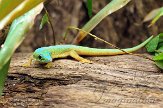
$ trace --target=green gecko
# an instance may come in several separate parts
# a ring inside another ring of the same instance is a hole
[[[125,52],[126,52],[130,53],[135,51],[141,48],[147,44],[153,37],[152,35],[151,37],[147,39],[147,40],[140,44],[134,47],[130,48],[122,49],[122,50],[126,51],[124,52],[118,49],[101,49],[85,47],[81,46],[73,45],[58,45],[46,47],[42,47],[35,50],[33,54],[33,56],[25,66],[30,66],[33,59],[39,62],[40,63],[46,63],[48,64],[44,67],[50,68],[51,66],[52,60],[56,58],[64,58],[70,56],[75,59],[83,63],[92,63],[91,61],[84,58],[79,55],[94,56],[107,56],[112,55],[125,54]]]

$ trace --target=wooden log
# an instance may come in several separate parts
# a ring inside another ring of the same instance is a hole
[[[16,53],[13,57],[9,73],[8,78],[5,85],[4,96],[1,97],[0,102],[0,107],[33,107],[38,107],[61,108],[111,108],[115,107],[126,108],[161,108],[163,105],[163,75],[153,62],[137,56],[129,55],[124,55],[104,57],[86,57],[94,62],[93,64],[81,63],[70,58],[68,59],[58,59],[53,62],[53,68],[47,69],[37,65],[33,65],[28,68],[22,67],[22,64],[26,62],[31,54],[23,53]]]

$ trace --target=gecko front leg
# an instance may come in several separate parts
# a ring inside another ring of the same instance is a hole
[[[26,67],[30,67],[32,63],[33,57],[33,55],[31,55],[27,63],[26,63],[21,66]]]

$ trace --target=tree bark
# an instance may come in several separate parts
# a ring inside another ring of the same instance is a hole
[[[152,61],[147,60],[141,57],[130,55],[124,55],[104,57],[86,57],[94,62],[91,64],[83,64],[70,58],[66,59],[58,59],[53,62],[53,67],[49,69],[45,69],[45,68],[37,64],[32,64],[29,68],[22,67],[22,64],[26,62],[31,54],[29,53],[16,53],[13,57],[10,69],[7,80],[5,85],[4,96],[1,97],[0,107],[32,107],[67,108],[109,108],[117,107],[124,108],[136,108],[140,107],[147,108],[161,108],[163,105],[163,75],[159,69],[155,65]]]

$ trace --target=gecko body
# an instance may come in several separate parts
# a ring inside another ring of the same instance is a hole
[[[151,37],[147,39],[147,40],[140,44],[134,47],[130,48],[122,49],[122,50],[126,51],[124,52],[118,49],[104,49],[92,48],[80,46],[74,45],[58,45],[46,47],[42,47],[35,50],[33,54],[33,58],[37,61],[41,63],[48,63],[52,62],[53,59],[58,58],[64,58],[70,56],[75,59],[81,62],[87,63],[91,63],[91,61],[84,58],[79,55],[94,56],[106,56],[113,55],[124,54],[126,52],[130,53],[135,51],[141,48],[147,44],[152,38],[152,35]]]

